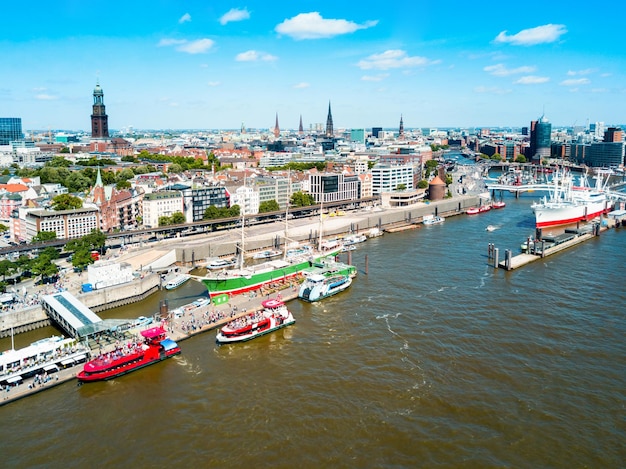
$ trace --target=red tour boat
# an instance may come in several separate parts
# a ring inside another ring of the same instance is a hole
[[[275,299],[269,299],[262,302],[263,310],[255,312],[234,320],[225,325],[217,334],[216,339],[218,344],[237,342],[243,342],[293,324],[295,320],[283,301]]]
[[[78,380],[82,382],[98,381],[111,379],[166,359],[180,353],[180,348],[177,343],[166,336],[166,332],[160,325],[140,332],[145,342],[129,343],[110,352],[101,355],[85,364],[83,370],[77,374]]]

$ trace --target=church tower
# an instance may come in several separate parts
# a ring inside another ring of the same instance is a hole
[[[399,127],[399,138],[404,138],[404,128],[403,119],[402,115],[401,115]]]
[[[98,82],[93,92],[94,101],[91,119],[92,138],[109,138],[108,123],[108,116],[106,115],[105,106],[103,102],[103,91]]]
[[[298,132],[299,135],[302,135],[304,132],[302,120],[302,116],[300,115],[299,127]]]
[[[275,126],[273,132],[275,137],[277,138],[280,136],[280,132],[278,119],[278,115],[276,112],[276,119]]]
[[[328,113],[326,125],[326,137],[328,138],[332,138],[334,133],[333,126],[333,121],[332,117],[330,101],[329,102]]]

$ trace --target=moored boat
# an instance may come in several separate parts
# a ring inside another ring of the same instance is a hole
[[[296,254],[285,259],[277,259],[258,264],[202,277],[194,277],[205,285],[211,298],[224,294],[234,295],[256,290],[270,283],[288,281],[300,274],[306,269],[328,257],[333,257],[340,251],[340,247],[326,252],[319,252],[314,254],[313,250],[305,250],[303,254]]]
[[[295,323],[293,316],[286,306],[281,300],[273,299],[269,299],[262,302],[263,310],[255,312],[234,320],[225,325],[216,335],[216,340],[218,344],[241,342],[247,341],[266,334]]]
[[[190,279],[189,275],[182,274],[177,276],[171,280],[166,283],[165,288],[165,289],[170,290],[176,289],[177,288],[181,286],[185,283]]]
[[[101,355],[85,364],[82,371],[78,373],[77,377],[80,382],[91,382],[112,379],[166,359],[180,353],[180,348],[177,343],[167,337],[166,332],[160,325],[140,332],[144,339],[143,343],[136,342],[127,344],[112,351]]]
[[[279,257],[282,253],[280,250],[270,249],[266,250],[260,251],[253,255],[253,259],[269,259],[277,257]]]
[[[446,218],[439,216],[429,215],[425,215],[423,218],[423,224],[426,225],[431,225],[440,224],[444,222]]]
[[[599,175],[595,188],[588,187],[586,178],[581,178],[580,186],[574,187],[572,177],[567,175],[560,177],[556,175],[553,180],[553,186],[549,198],[545,197],[540,202],[532,204],[532,209],[535,215],[535,224],[536,228],[550,227],[575,223],[581,221],[587,221],[607,213],[612,209],[614,202],[608,198],[606,190],[602,183],[602,179]]]
[[[207,262],[206,268],[210,270],[215,270],[224,269],[236,266],[236,261],[233,259],[223,259],[217,258],[219,259],[214,259]]]
[[[300,287],[298,297],[303,300],[311,302],[318,301],[341,292],[349,288],[352,282],[351,276],[346,274],[336,274],[330,275],[314,274],[306,277],[305,281]]]
[[[343,238],[342,243],[345,246],[350,246],[352,245],[361,243],[366,241],[367,237],[363,234],[350,234],[352,235],[348,235]]]
[[[492,203],[492,208],[497,209],[504,208],[506,205],[507,204],[503,201],[496,201]]]

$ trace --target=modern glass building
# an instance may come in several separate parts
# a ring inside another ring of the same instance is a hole
[[[21,118],[0,118],[0,145],[8,145],[12,141],[23,140],[24,137],[22,131],[22,127]]]
[[[531,122],[530,147],[530,157],[533,159],[550,158],[551,138],[551,123],[543,116],[537,121]]]

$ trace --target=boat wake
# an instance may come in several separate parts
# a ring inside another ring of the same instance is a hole
[[[175,356],[177,357],[173,357],[175,362],[180,366],[185,369],[188,373],[197,375],[202,374],[202,367],[198,364],[189,363],[186,359],[180,356]]]

